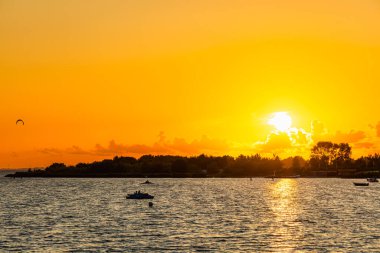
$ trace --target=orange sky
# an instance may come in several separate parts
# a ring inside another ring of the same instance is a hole
[[[224,1],[220,0],[168,1],[52,1],[0,0],[0,81],[1,85],[0,152],[0,167],[27,167],[44,166],[56,161],[72,164],[121,155],[139,156],[146,153],[192,155],[201,154],[278,154],[282,157],[298,154],[307,155],[312,144],[319,140],[350,142],[355,156],[380,152],[380,99],[380,2],[376,0],[323,0],[319,1],[247,0]],[[273,112],[288,112],[293,122],[292,128],[280,133],[267,123]],[[14,125],[18,118],[24,119],[25,126]]]

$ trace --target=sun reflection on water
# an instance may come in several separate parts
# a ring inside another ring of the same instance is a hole
[[[294,201],[294,199],[297,193],[298,187],[297,181],[292,179],[280,179],[280,180],[274,183],[273,188],[271,192],[272,196],[276,201],[274,202],[272,207],[274,210],[276,214],[286,213],[291,212],[296,206],[294,205],[298,204]]]
[[[302,212],[299,201],[299,184],[297,179],[281,179],[271,184],[270,189],[271,198],[270,207],[273,213],[273,228],[272,235],[276,238],[275,243],[272,247],[277,248],[282,248],[284,252],[292,252],[297,247],[296,243],[292,243],[303,237],[303,228],[299,221],[299,217]]]

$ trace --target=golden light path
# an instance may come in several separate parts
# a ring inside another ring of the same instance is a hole
[[[270,203],[270,207],[275,216],[274,220],[275,224],[282,224],[276,227],[273,233],[278,239],[275,241],[276,247],[283,248],[283,252],[293,252],[297,245],[288,244],[290,241],[294,241],[295,238],[302,238],[304,232],[301,223],[297,222],[302,214],[301,208],[299,201],[299,190],[298,181],[293,179],[281,179],[272,183],[270,187],[271,190],[272,200]]]

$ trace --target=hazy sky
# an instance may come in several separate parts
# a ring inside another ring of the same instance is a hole
[[[1,107],[0,130],[1,135],[0,156],[0,167],[23,167],[44,166],[56,161],[72,164],[82,161],[86,162],[121,155],[139,156],[146,153],[192,155],[201,154],[278,154],[283,157],[298,154],[307,155],[312,144],[319,140],[350,142],[355,156],[380,152],[380,34],[380,2],[376,0],[328,0],[324,1],[242,0],[227,1],[215,0],[170,1],[162,0],[106,1],[0,0],[0,61]],[[283,132],[267,122],[277,112],[286,112],[292,119],[292,127]],[[21,117],[25,122],[24,126],[14,124]]]

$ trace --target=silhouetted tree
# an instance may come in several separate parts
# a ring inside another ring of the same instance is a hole
[[[53,163],[53,164],[46,168],[45,170],[48,172],[55,172],[60,171],[66,169],[66,165],[63,163]]]
[[[191,157],[186,157],[166,155],[152,156],[154,155],[145,155],[139,158],[115,156],[113,159],[107,159],[90,163],[79,163],[75,166],[67,166],[62,163],[54,163],[43,170],[29,170],[29,172],[17,172],[15,176],[36,177],[147,177],[236,177],[272,176],[275,170],[277,176],[283,176],[295,174],[306,175],[336,176],[337,174],[333,170],[340,171],[342,176],[379,176],[380,164],[380,154],[371,155],[354,160],[351,159],[351,147],[346,143],[318,142],[311,150],[311,156],[309,161],[305,161],[302,157],[298,156],[292,157],[282,160],[277,156],[269,157],[263,157],[258,154],[249,156],[245,155],[241,155],[236,158],[229,156],[216,157],[212,156],[202,155]],[[323,173],[315,173],[321,169]]]
[[[291,170],[292,168],[293,173],[298,174],[302,174],[304,166],[306,162],[305,161],[303,158],[304,157],[299,156],[295,156],[292,161],[292,165]]]
[[[186,160],[182,158],[178,158],[172,163],[171,167],[174,174],[183,174],[187,172],[187,165]]]
[[[333,168],[337,170],[342,167],[347,167],[351,160],[350,155],[351,157],[351,147],[346,143],[342,143],[338,144],[330,142],[319,142],[312,148],[311,152],[310,163],[314,169],[324,169]]]

